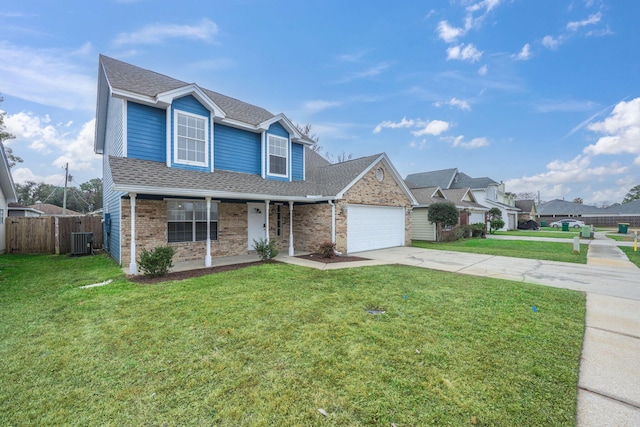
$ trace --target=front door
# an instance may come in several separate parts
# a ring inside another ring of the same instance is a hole
[[[265,204],[259,203],[247,203],[248,209],[248,250],[252,251],[255,250],[254,245],[254,240],[264,239],[266,237],[265,230],[266,221],[265,220]]]

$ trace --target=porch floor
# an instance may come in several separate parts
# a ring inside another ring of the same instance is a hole
[[[236,256],[220,257],[212,257],[212,263],[211,267],[217,267],[229,265],[248,263],[260,261],[259,255],[253,253],[252,254],[248,254]],[[175,262],[173,267],[169,270],[172,272],[186,271],[206,268],[204,259],[199,260]],[[289,254],[280,252],[276,258],[281,261],[285,258],[289,258]],[[296,251],[294,256],[306,255],[309,253]],[[129,266],[124,266],[123,270],[126,274],[130,274],[129,270]],[[142,274],[139,270],[138,274]]]

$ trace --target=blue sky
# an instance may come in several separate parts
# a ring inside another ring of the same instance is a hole
[[[102,175],[100,160],[93,152],[97,61],[100,53],[198,85],[286,115],[296,123],[311,123],[325,152],[363,156],[386,151],[402,176],[417,172],[455,167],[473,177],[487,176],[506,183],[508,192],[540,192],[541,200],[581,198],[591,204],[619,203],[629,189],[640,182],[640,58],[638,53],[640,2],[604,0],[544,0],[348,1],[340,0],[306,1],[251,0],[165,1],[139,0],[95,1],[33,1],[0,4],[0,92],[6,100],[0,106],[6,113],[6,128],[18,137],[7,144],[25,161],[14,168],[14,180],[62,184],[66,162],[77,184]]]

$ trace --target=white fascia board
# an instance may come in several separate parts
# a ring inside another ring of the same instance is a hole
[[[220,123],[232,127],[257,133],[265,131],[258,127],[238,120],[226,118],[219,120],[216,117],[216,123]]]
[[[160,93],[155,97],[160,104],[171,104],[174,99],[189,95],[193,96],[217,117],[225,118],[226,114],[211,98],[204,93],[200,87],[195,84],[191,84],[166,92]]]
[[[261,201],[265,200],[278,201],[311,202],[334,200],[336,197],[326,196],[289,196],[249,193],[245,193],[218,191],[177,188],[151,187],[147,187],[132,185],[122,185],[114,184],[113,190],[129,193],[170,196],[181,197],[195,197],[202,198],[207,197],[223,199],[257,200]]]
[[[120,89],[112,89],[112,96],[118,98],[134,101],[138,103],[150,106],[159,107],[165,109],[169,104],[158,102],[158,100],[154,97],[147,96],[124,90]]]
[[[291,138],[298,139],[302,137],[302,135],[292,122],[282,113],[280,113],[265,121],[259,124],[258,127],[261,129],[267,130],[273,124],[277,122],[282,122],[283,127],[289,132]]]

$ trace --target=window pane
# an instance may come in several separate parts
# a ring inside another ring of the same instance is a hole
[[[287,175],[286,174],[286,158],[272,155],[271,157],[270,155],[270,173],[275,174]]]
[[[168,242],[185,242],[192,241],[192,222],[168,222]]]

